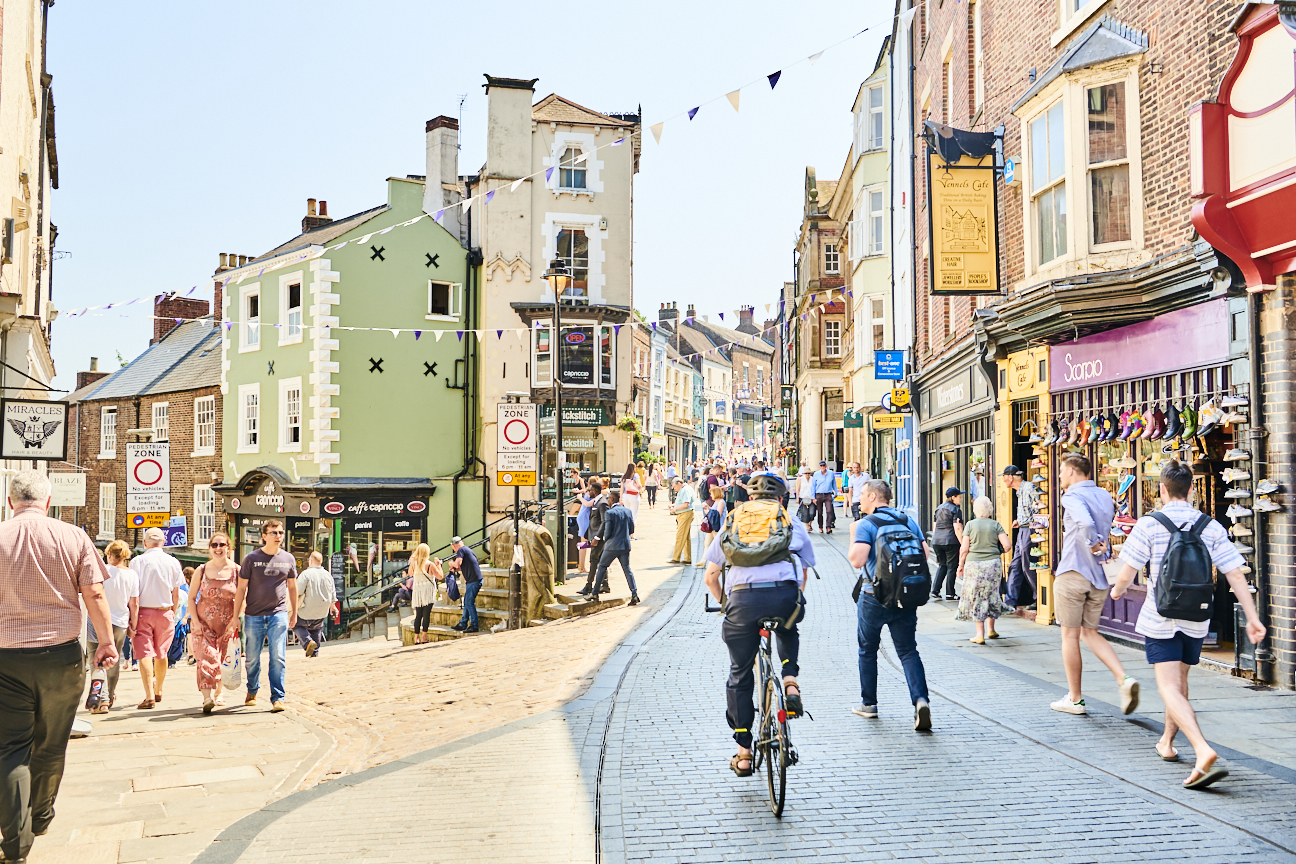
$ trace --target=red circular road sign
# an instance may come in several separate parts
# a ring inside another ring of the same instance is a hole
[[[143,486],[150,486],[155,485],[161,481],[164,475],[162,467],[158,461],[151,459],[144,459],[137,463],[134,469],[134,479]]]
[[[520,445],[526,442],[530,435],[530,427],[528,423],[521,419],[513,419],[506,423],[504,429],[504,433],[505,440],[514,445]]]

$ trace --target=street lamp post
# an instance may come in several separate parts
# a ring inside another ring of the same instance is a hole
[[[567,531],[566,518],[563,506],[563,471],[564,453],[562,447],[563,436],[561,387],[562,383],[561,319],[560,305],[562,296],[566,293],[571,282],[572,275],[564,260],[555,257],[544,275],[554,294],[551,346],[553,377],[556,470],[555,485],[556,532],[555,541],[557,553],[555,565],[560,559],[565,579],[567,563]]]

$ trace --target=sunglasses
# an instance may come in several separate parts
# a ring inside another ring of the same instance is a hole
[[[227,548],[229,544],[222,542],[214,542],[209,544],[209,548]]]

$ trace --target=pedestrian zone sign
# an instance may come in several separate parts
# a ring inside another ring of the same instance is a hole
[[[127,458],[127,513],[131,527],[161,527],[169,519],[170,507],[169,476],[169,444],[165,442],[150,443],[129,443],[125,445]],[[137,521],[138,516],[154,517],[145,523]],[[161,521],[156,520],[161,515]]]

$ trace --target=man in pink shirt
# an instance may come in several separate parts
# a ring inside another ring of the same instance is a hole
[[[66,746],[86,679],[79,637],[82,629],[81,601],[97,633],[113,632],[102,584],[109,573],[85,531],[46,516],[52,490],[47,477],[34,471],[21,471],[9,478],[8,501],[15,515],[0,524],[0,859],[19,862],[29,854],[35,837],[46,832],[54,817],[54,804],[63,774]],[[119,656],[114,642],[101,641],[93,659],[96,668],[115,664]]]

